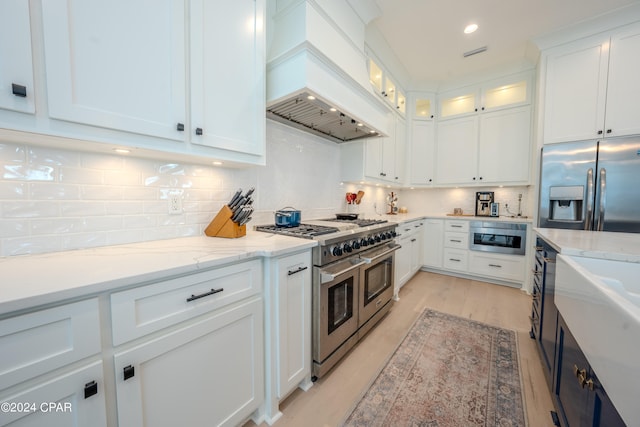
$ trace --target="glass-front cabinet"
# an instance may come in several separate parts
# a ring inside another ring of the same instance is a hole
[[[413,116],[414,119],[433,119],[435,116],[435,105],[434,98],[432,97],[416,96],[413,105],[414,105]]]
[[[481,112],[485,112],[525,105],[530,103],[532,87],[530,72],[490,81],[478,86],[472,86],[441,93],[439,103],[441,120]]]
[[[404,116],[406,112],[406,95],[393,79],[374,59],[370,58],[368,62],[369,76],[370,82],[375,92],[379,94],[389,105],[392,108]]]

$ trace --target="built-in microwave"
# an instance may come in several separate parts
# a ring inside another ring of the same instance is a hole
[[[470,221],[470,241],[469,246],[471,250],[509,254],[524,255],[526,248],[526,241],[527,225],[520,223],[506,223],[491,221]]]

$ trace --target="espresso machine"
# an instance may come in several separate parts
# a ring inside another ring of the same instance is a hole
[[[475,215],[478,216],[491,216],[491,205],[494,201],[494,192],[476,192]]]

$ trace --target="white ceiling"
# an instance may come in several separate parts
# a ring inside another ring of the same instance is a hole
[[[569,26],[631,4],[640,0],[413,0],[376,0],[382,14],[369,23],[381,35],[404,68],[411,81],[406,83],[414,87],[439,84],[514,64],[535,63],[537,51],[531,44],[532,39],[558,31]],[[486,45],[488,51],[463,59],[463,53]],[[477,23],[480,27],[475,33],[468,35],[463,34],[464,27],[470,23]]]

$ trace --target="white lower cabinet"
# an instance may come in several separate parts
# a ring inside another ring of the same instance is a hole
[[[444,258],[443,265],[445,269],[458,271],[461,272],[466,272],[468,268],[468,250],[459,249],[455,249],[444,247]]]
[[[423,227],[425,222],[421,219],[400,224],[398,227],[399,238],[397,240],[402,247],[396,251],[395,259],[394,284],[394,296],[397,300],[399,290],[422,266]]]
[[[0,414],[0,426],[61,426],[107,426],[102,362],[97,360],[101,351],[101,341],[98,298],[85,300],[6,318],[0,322],[0,403],[2,407]]]
[[[263,301],[261,296],[256,296],[230,307],[219,310],[195,322],[142,343],[134,347],[117,351],[114,357],[118,420],[119,427],[134,426],[160,427],[165,426],[236,426],[252,414],[263,402],[264,390],[263,317]]]
[[[526,261],[525,256],[497,254],[469,251],[469,273],[485,276],[490,276],[499,279],[509,281],[522,282],[525,277],[525,267]]]
[[[282,415],[279,409],[279,403],[298,387],[306,391],[312,386],[311,377],[311,344],[312,323],[311,311],[312,275],[311,252],[308,250],[300,253],[273,259],[270,263],[270,284],[266,286],[268,295],[266,303],[270,321],[267,327],[267,383],[266,416],[267,421],[270,425]]]
[[[0,414],[0,426],[41,427],[79,427],[92,426],[99,427],[107,425],[102,361],[97,361],[90,364],[37,383],[37,385],[19,391],[11,392],[7,395],[0,393],[0,400],[2,407]]]
[[[439,219],[427,219],[424,221],[423,240],[423,256],[422,265],[435,268],[442,268],[443,264],[443,245],[444,225],[444,221]]]

